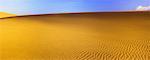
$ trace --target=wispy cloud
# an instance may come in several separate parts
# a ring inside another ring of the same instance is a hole
[[[136,10],[139,11],[141,11],[150,10],[150,6],[138,6]]]

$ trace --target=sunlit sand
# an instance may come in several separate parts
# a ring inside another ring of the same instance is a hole
[[[14,14],[4,13],[6,12],[0,12],[0,18],[6,17],[15,16]]]
[[[149,60],[150,56],[150,50],[149,46],[150,38],[150,13],[94,13],[88,14],[72,14],[50,15],[32,16],[20,17],[8,18],[4,19],[0,19],[0,60]]]

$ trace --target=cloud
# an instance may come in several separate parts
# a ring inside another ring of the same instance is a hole
[[[145,11],[150,10],[150,6],[139,6],[135,9],[138,11],[144,11],[147,10]]]

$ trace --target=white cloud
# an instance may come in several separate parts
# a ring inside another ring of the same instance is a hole
[[[141,11],[150,10],[150,6],[139,6],[135,9],[138,11]]]

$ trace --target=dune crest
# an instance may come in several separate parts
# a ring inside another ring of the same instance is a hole
[[[14,14],[4,13],[6,12],[0,12],[0,18],[12,16],[16,16]]]

